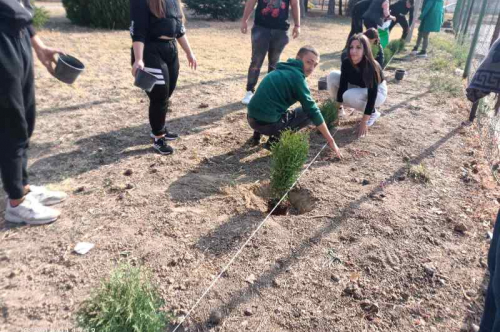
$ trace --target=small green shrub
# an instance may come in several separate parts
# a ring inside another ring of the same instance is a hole
[[[429,183],[431,179],[430,174],[428,170],[423,164],[418,164],[420,165],[411,165],[413,166],[408,165],[408,176],[412,179],[418,182],[423,183]]]
[[[383,49],[384,55],[384,69],[392,59],[392,58],[394,54],[390,48],[387,47]]]
[[[245,0],[184,0],[184,2],[189,9],[193,11],[197,15],[201,15],[203,16],[207,15],[214,19],[219,20],[225,20],[227,19],[233,21],[241,17],[243,13],[243,11],[245,4]]]
[[[338,103],[330,99],[327,99],[320,107],[321,112],[326,124],[329,129],[333,129],[335,121],[338,119],[338,115],[339,105]]]
[[[126,265],[118,268],[113,271],[109,280],[105,281],[92,297],[84,302],[82,306],[77,313],[77,320],[78,326],[85,330],[93,330],[101,332],[134,332],[138,331],[159,332],[163,332],[169,319],[167,315],[159,309],[165,304],[157,290],[149,280],[149,276],[142,274],[140,269]]]
[[[271,149],[272,153],[271,162],[271,188],[274,197],[279,199],[286,193],[297,179],[303,166],[307,159],[309,151],[309,138],[307,133],[284,131],[281,135],[279,142],[273,144]]]
[[[448,59],[444,57],[436,56],[438,57],[433,58],[430,65],[430,69],[434,71],[447,71],[451,70],[453,66],[452,67],[453,62],[452,62]]]
[[[430,39],[431,46],[438,50],[443,51],[450,56],[450,62],[458,68],[464,68],[468,55],[469,50],[468,43],[460,43],[456,41],[452,36],[446,35],[437,34]]]
[[[67,16],[74,24],[109,29],[128,29],[130,25],[130,5],[129,0],[108,0],[104,1],[100,0],[63,0],[63,4],[66,10]]]
[[[35,6],[33,6],[34,10],[33,21],[33,25],[36,29],[40,29],[41,28],[46,24],[49,19],[49,14],[47,10],[43,8]]]
[[[439,74],[430,76],[430,89],[432,93],[442,94],[452,97],[459,97],[463,95],[463,88],[462,83],[459,77],[448,74]]]
[[[386,47],[388,49],[390,49],[393,54],[397,54],[399,52],[400,46],[399,40],[394,40],[390,42],[389,43]]]

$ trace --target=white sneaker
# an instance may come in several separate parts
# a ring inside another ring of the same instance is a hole
[[[247,91],[244,98],[243,98],[242,102],[243,104],[247,105],[251,102],[250,101],[254,94],[252,91]]]
[[[342,107],[338,109],[340,110],[339,111],[338,116],[339,118],[343,118],[346,117],[346,113],[344,108]]]
[[[367,122],[367,126],[372,126],[381,115],[381,113],[376,110],[372,113],[369,120]]]
[[[420,52],[418,50],[413,50],[410,54],[415,56]]]
[[[68,196],[64,192],[58,191],[52,191],[45,188],[46,187],[30,185],[30,192],[26,196],[32,197],[38,202],[46,206],[54,205],[60,203],[65,200]]]
[[[40,225],[50,223],[55,221],[60,216],[60,212],[54,209],[44,206],[34,199],[34,198],[27,195],[22,203],[16,207],[12,207],[8,199],[7,202],[7,206],[5,212],[5,220],[12,223],[24,223],[32,225]]]

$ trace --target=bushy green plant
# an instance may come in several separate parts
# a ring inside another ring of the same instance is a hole
[[[66,10],[67,16],[73,23],[80,25],[110,29],[127,29],[130,25],[130,15],[129,17],[130,7],[129,0],[63,0],[63,4]]]
[[[271,183],[270,183],[273,195],[277,199],[281,198],[290,188],[297,179],[303,166],[307,159],[309,151],[309,138],[307,133],[288,131],[284,131],[281,135],[279,142],[274,143],[271,149],[272,153],[271,162]]]
[[[49,19],[49,14],[47,10],[43,8],[35,6],[33,0],[32,2],[34,11],[33,18],[33,26],[37,29],[39,29],[43,27]]]
[[[463,88],[461,80],[459,77],[448,74],[441,74],[435,75],[430,76],[430,88],[431,92],[443,95],[447,95],[451,97],[458,97],[463,95]]]
[[[385,47],[389,49],[390,49],[393,54],[396,54],[403,50],[405,46],[405,44],[404,40],[400,39],[399,39],[389,42],[389,44]]]
[[[241,17],[243,13],[243,9],[245,4],[245,0],[184,0],[184,2],[189,9],[193,11],[197,15],[207,15],[214,19],[221,20],[229,19],[233,21]]]
[[[101,332],[136,332],[140,331],[157,332],[163,332],[169,319],[167,315],[159,309],[165,304],[157,290],[150,281],[148,274],[143,274],[139,268],[124,265],[114,270],[108,280],[103,282],[101,286],[90,299],[85,301],[77,313],[77,324],[84,330],[93,330]]]
[[[441,56],[436,56],[438,57],[433,58],[430,64],[430,69],[434,71],[448,71],[452,69],[453,63],[453,62],[446,58]]]
[[[407,173],[410,178],[417,182],[423,183],[427,183],[431,182],[431,179],[430,174],[427,168],[421,163],[422,164],[414,165],[408,165],[408,171]]]
[[[394,54],[390,48],[388,47],[387,47],[383,49],[384,55],[384,68],[386,67],[391,60]]]
[[[338,117],[338,111],[339,107],[338,103],[330,99],[327,99],[320,107],[321,112],[327,126],[330,129],[334,127],[334,124]]]
[[[447,53],[451,58],[451,62],[458,68],[464,68],[468,56],[469,48],[470,43],[461,43],[457,42],[454,38],[446,34],[438,34],[430,39],[430,43],[435,49],[443,51]]]

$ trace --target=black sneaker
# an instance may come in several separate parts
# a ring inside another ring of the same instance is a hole
[[[250,141],[250,145],[252,146],[256,146],[260,144],[261,136],[262,135],[258,132],[254,131],[253,135]]]
[[[270,151],[273,145],[279,141],[279,138],[276,136],[270,136],[266,143],[265,143],[263,147],[268,150]]]
[[[173,153],[174,151],[172,147],[167,144],[165,136],[161,138],[157,139],[154,139],[153,148],[163,155],[169,155]]]
[[[180,137],[179,136],[178,134],[169,132],[170,131],[166,130],[166,133],[164,137],[167,140],[171,140],[171,141],[175,140]],[[150,136],[152,139],[156,138],[154,134],[151,131]]]
[[[427,52],[422,50],[423,51],[421,51],[417,53],[417,57],[423,58],[427,58]]]

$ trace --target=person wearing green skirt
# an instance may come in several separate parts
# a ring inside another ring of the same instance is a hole
[[[411,54],[421,57],[427,57],[427,50],[429,42],[429,36],[431,32],[439,32],[443,23],[444,19],[444,6],[443,0],[424,0],[421,14],[419,18],[420,22],[419,31],[418,35],[417,42]],[[422,43],[422,47],[420,53],[418,50]]]

